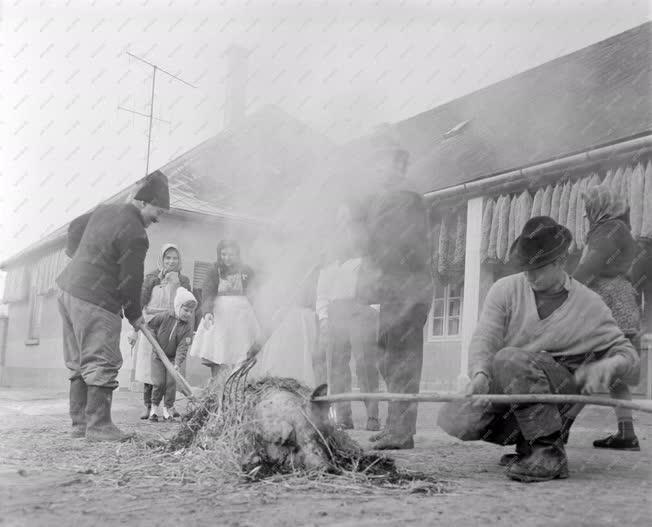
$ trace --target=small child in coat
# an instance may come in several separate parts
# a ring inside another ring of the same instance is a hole
[[[183,287],[179,287],[176,292],[174,303],[174,314],[163,312],[155,315],[148,323],[149,328],[168,358],[174,365],[177,372],[183,369],[187,353],[192,341],[193,333],[193,316],[198,303],[192,293]],[[174,408],[174,404],[176,392],[176,383],[173,375],[167,371],[163,363],[152,350],[151,371],[153,384],[152,405],[149,419],[156,422],[161,414],[160,405],[164,395],[166,403],[162,413],[165,420],[180,416]]]

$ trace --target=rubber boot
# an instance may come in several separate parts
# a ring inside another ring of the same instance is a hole
[[[535,439],[531,443],[531,454],[510,465],[507,471],[507,476],[512,479],[523,482],[538,482],[556,479],[563,479],[568,478],[568,465],[561,432],[556,432],[547,436]]]
[[[407,406],[403,403],[390,402],[388,405],[388,413],[390,417],[388,420],[387,432],[377,442],[374,450],[397,450],[410,449],[414,448],[414,431],[412,425],[409,421],[409,417],[406,410]]]
[[[69,410],[72,423],[72,429],[71,436],[74,438],[81,438],[86,436],[86,418],[85,411],[87,403],[87,386],[82,377],[70,380]]]
[[[142,414],[140,415],[140,419],[145,420],[147,420],[149,417],[151,409],[151,405],[146,405],[144,410]]]
[[[124,433],[112,422],[111,415],[111,411],[113,388],[102,387],[98,386],[88,386],[88,392],[86,410],[87,429],[86,430],[86,439],[93,442],[106,441],[122,442],[133,438],[135,434]]]
[[[371,431],[380,431],[380,423],[378,417],[378,401],[365,401],[366,410],[367,414],[367,419],[366,430]]]
[[[391,424],[393,420],[393,415],[395,412],[395,408],[390,403],[388,406],[388,411],[384,427],[379,433],[373,435],[368,439],[372,442],[378,442],[387,435],[388,435],[392,425]]]

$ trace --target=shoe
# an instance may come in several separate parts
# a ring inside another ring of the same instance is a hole
[[[98,386],[88,386],[87,390],[86,419],[87,424],[86,433],[86,440],[93,442],[104,441],[123,442],[133,438],[135,435],[131,433],[124,433],[112,422],[111,415],[111,411],[113,388],[102,387]]]
[[[379,433],[371,435],[369,439],[370,442],[377,442],[381,440],[383,438],[389,433],[387,429],[382,429]]]
[[[564,479],[569,477],[567,459],[563,444],[563,440],[560,431],[548,436],[536,439],[532,444],[532,450],[529,455],[520,459],[507,468],[507,476],[511,479],[527,483],[532,482],[536,482],[547,481],[555,479]]]
[[[172,407],[171,409],[170,407],[171,413],[173,418],[177,418],[181,417],[180,413],[174,408],[176,407]]]
[[[516,445],[516,453],[505,454],[500,458],[499,463],[500,466],[510,466],[514,463],[526,457],[531,454],[531,449],[529,445],[526,441],[519,441]]]
[[[380,429],[380,423],[377,417],[370,417],[367,419],[366,430],[369,431],[379,431]]]
[[[76,438],[81,438],[85,437],[87,428],[85,411],[87,403],[88,388],[85,382],[82,378],[77,378],[70,381],[69,406],[69,410],[72,423],[71,437]]]
[[[152,413],[149,417],[149,420],[153,422],[157,422],[159,421],[158,416],[156,413]]]
[[[629,438],[625,438],[618,434],[613,434],[603,439],[595,440],[593,443],[594,448],[610,449],[628,451],[640,451],[640,447],[638,439],[636,436]]]
[[[378,441],[373,450],[397,450],[414,449],[414,443],[413,436],[398,436],[388,433]]]
[[[163,419],[166,421],[168,421],[172,419],[172,418],[167,407],[164,406],[163,409]]]
[[[145,406],[145,409],[143,413],[141,414],[140,419],[142,420],[146,420],[149,418],[151,409],[151,406]]]

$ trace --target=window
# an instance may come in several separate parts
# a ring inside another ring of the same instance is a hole
[[[452,285],[437,285],[435,289],[429,324],[429,338],[448,337],[460,336],[463,293],[463,283]]]

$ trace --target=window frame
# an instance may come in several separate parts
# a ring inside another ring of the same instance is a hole
[[[433,301],[428,315],[427,332],[427,342],[434,342],[459,341],[462,339],[462,319],[464,296],[464,284],[462,281],[459,285],[461,286],[460,296],[451,297],[450,293],[451,289],[451,285],[435,284],[433,292]],[[450,306],[450,299],[459,299],[460,305],[459,316],[454,318],[459,318],[459,329],[458,333],[452,335],[448,334],[449,326],[451,318],[449,310]],[[434,314],[435,300],[443,300],[444,304],[444,308],[442,317],[436,317],[442,320],[442,325],[443,335],[433,335],[434,325]],[[443,291],[443,296],[436,296]]]

